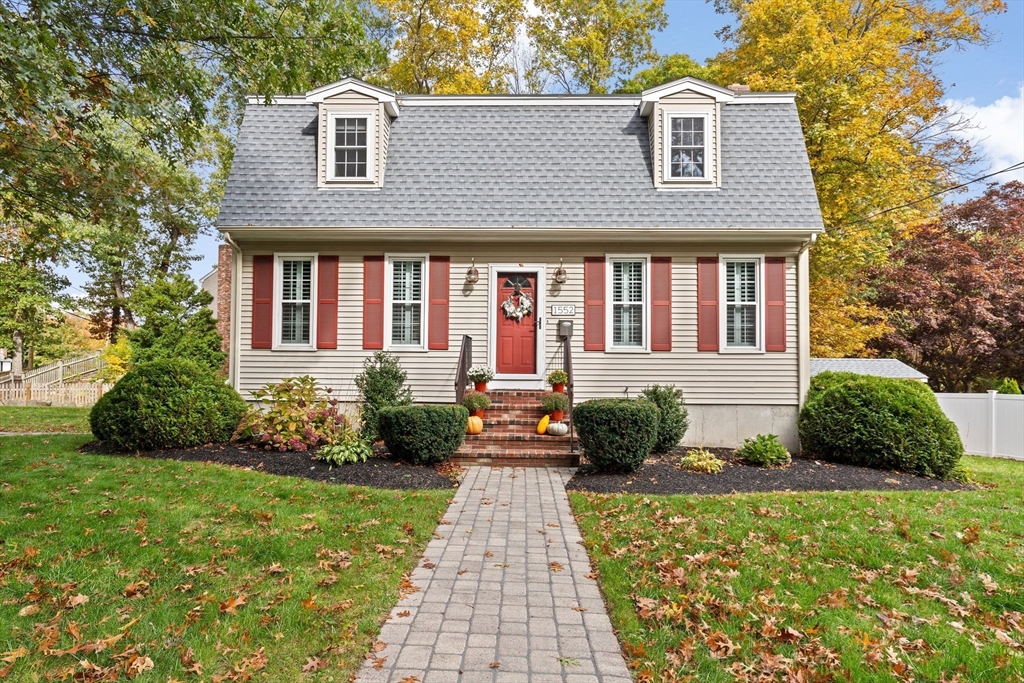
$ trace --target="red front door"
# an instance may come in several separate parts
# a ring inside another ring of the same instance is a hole
[[[536,274],[508,272],[499,272],[497,276],[498,285],[497,310],[491,313],[497,316],[496,373],[501,374],[522,374],[531,375],[536,373]]]

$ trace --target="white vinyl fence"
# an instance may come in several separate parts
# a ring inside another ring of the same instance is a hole
[[[34,385],[30,383],[20,385],[10,385],[0,386],[0,405],[23,405],[30,401],[47,402],[55,406],[76,406],[83,407],[92,405],[114,385],[99,383],[79,383],[59,385]]]
[[[993,390],[985,394],[959,394],[937,393],[936,397],[945,414],[956,424],[967,453],[996,457],[1006,457],[1024,460],[1024,396],[998,394]]]

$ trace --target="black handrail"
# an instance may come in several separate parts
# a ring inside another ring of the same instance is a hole
[[[472,364],[472,338],[467,335],[463,335],[455,382],[456,403],[461,404],[465,393],[468,382],[468,371]]]
[[[563,370],[566,372],[567,378],[566,388],[569,405],[568,413],[569,423],[570,447],[570,452],[576,453],[575,443],[573,414],[574,398],[574,384],[572,363],[570,337],[564,337],[562,341]]]

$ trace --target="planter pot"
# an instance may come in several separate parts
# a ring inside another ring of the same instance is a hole
[[[557,422],[563,420],[564,411],[560,410],[553,410],[551,413],[551,419]]]
[[[487,382],[474,382],[474,387],[476,391],[483,392],[487,390]]]
[[[472,415],[476,417],[483,418],[484,414],[484,409],[480,409],[478,410],[472,411]]]
[[[552,385],[552,387],[554,392],[563,393],[564,393],[565,385],[561,383],[559,383]]]

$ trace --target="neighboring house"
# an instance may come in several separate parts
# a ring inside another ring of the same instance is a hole
[[[215,319],[218,317],[218,267],[215,265],[212,270],[200,278],[199,283],[201,288],[208,292],[214,298],[209,306]]]
[[[353,379],[374,349],[386,349],[400,357],[418,402],[452,402],[462,335],[472,336],[475,364],[487,363],[498,372],[491,388],[542,389],[547,371],[561,366],[559,321],[570,321],[576,399],[633,396],[652,383],[672,383],[683,389],[691,418],[688,443],[733,446],[758,433],[777,433],[793,449],[797,446],[796,416],[810,378],[808,322],[808,249],[823,228],[793,93],[753,93],[686,78],[636,95],[401,96],[351,78],[266,105],[253,98],[246,110],[218,223],[224,238],[219,269],[222,287],[231,287],[231,309],[221,302],[221,325],[230,319],[231,381],[243,394],[286,376],[309,373],[344,396],[354,397]]]
[[[927,383],[929,377],[897,359],[873,358],[812,358],[810,362],[811,376],[827,371],[842,372],[848,372],[865,375],[870,375],[895,379],[909,379]]]

